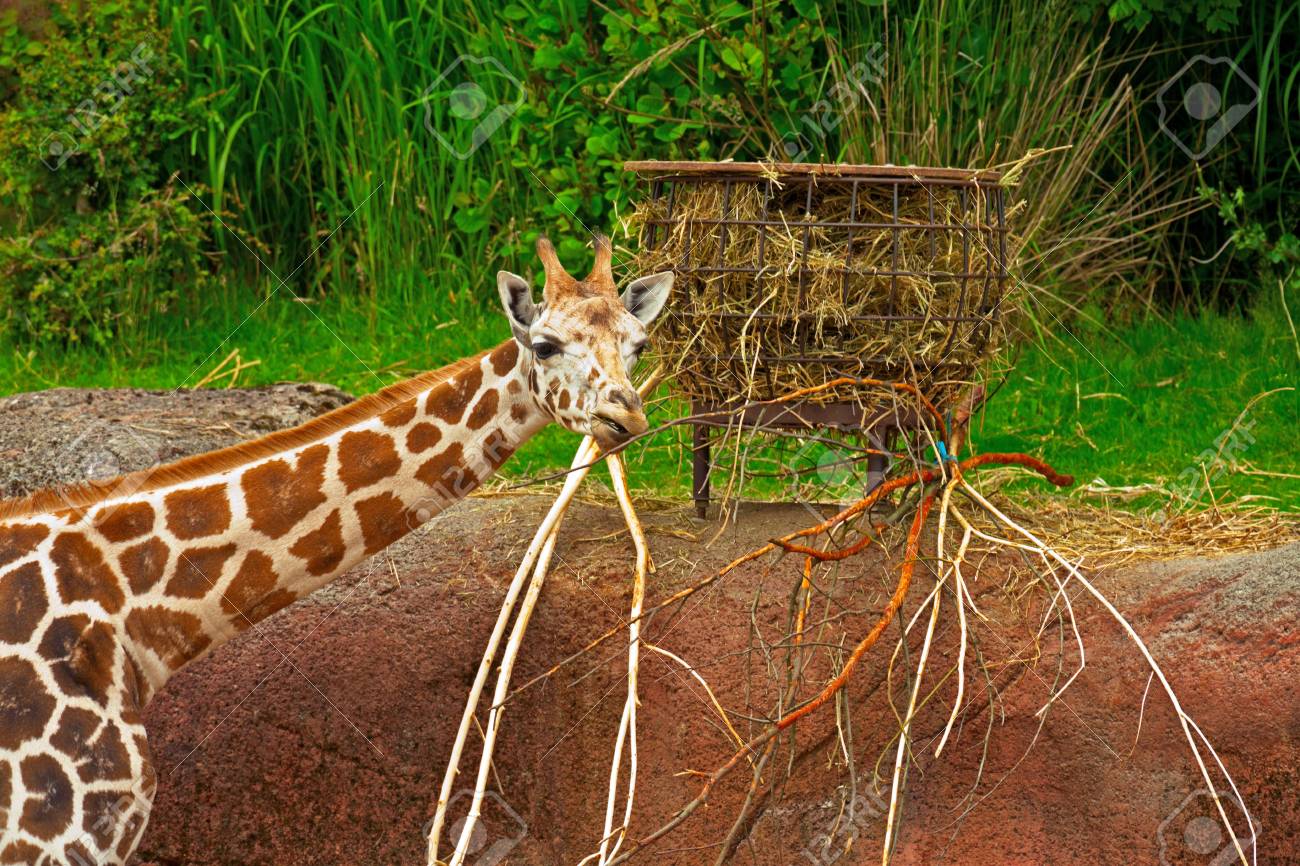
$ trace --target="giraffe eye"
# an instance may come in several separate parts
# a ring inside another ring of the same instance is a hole
[[[533,344],[532,348],[536,357],[543,360],[550,358],[559,352],[558,347],[551,343],[542,341]]]

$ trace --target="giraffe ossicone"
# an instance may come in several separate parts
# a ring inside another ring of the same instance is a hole
[[[395,385],[292,429],[223,450],[105,482],[0,502],[0,864],[123,864],[135,848],[148,818],[156,781],[140,712],[173,672],[389,545],[480,485],[524,442],[552,421],[612,448],[648,429],[630,374],[646,339],[646,327],[663,308],[673,281],[670,272],[634,279],[619,296],[615,286],[608,240],[597,237],[593,271],[581,280],[565,272],[548,240],[536,245],[547,278],[539,304],[522,277],[501,271],[496,282],[513,337],[490,350]]]

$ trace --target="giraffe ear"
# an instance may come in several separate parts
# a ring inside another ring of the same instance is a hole
[[[522,277],[506,271],[498,271],[497,282],[501,300],[516,339],[526,347],[529,343],[529,328],[537,316],[538,309],[533,300],[531,288]]]
[[[636,279],[629,284],[622,295],[622,300],[626,308],[644,324],[649,325],[664,307],[674,282],[674,274],[669,270]]]

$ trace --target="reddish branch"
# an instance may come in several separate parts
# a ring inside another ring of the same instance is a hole
[[[854,649],[838,675],[812,700],[788,714],[776,723],[776,730],[783,730],[823,705],[844,686],[861,657],[873,646],[890,623],[901,606],[909,588],[917,559],[921,531],[934,501],[934,496],[930,495],[924,498],[917,512],[908,535],[900,577],[892,597],[874,626]]]
[[[623,862],[669,833],[707,802],[714,787],[748,756],[801,719],[823,706],[845,686],[857,664],[890,625],[906,597],[917,560],[921,535],[934,500],[934,494],[923,497],[909,531],[899,578],[893,594],[873,627],[856,646],[840,672],[818,695],[775,722],[761,734],[747,742],[721,766],[708,775],[698,796],[680,810],[671,820],[611,861],[611,865]],[[819,524],[786,535],[737,558],[709,578],[676,594],[655,609],[688,596],[714,582],[737,567],[777,549],[792,550],[814,559],[842,559],[838,552],[832,554],[794,543],[795,539],[819,535],[870,508],[890,492],[916,484],[927,484],[953,471],[958,473],[988,465],[1017,465],[1033,470],[1054,485],[1062,487],[1073,484],[1073,477],[1057,472],[1043,461],[1023,453],[990,453],[967,458],[948,466],[938,466],[917,471],[882,483],[861,500]],[[860,550],[867,544],[859,541],[854,547]],[[852,382],[864,380],[846,379],[835,381]]]

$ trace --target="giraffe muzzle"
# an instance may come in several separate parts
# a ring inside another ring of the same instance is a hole
[[[592,416],[592,434],[603,447],[609,447],[623,443],[645,432],[648,428],[648,422],[640,410],[630,411],[617,405],[607,404],[601,406]]]

